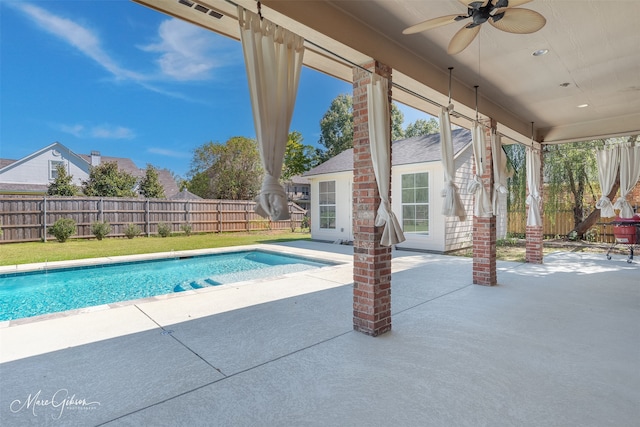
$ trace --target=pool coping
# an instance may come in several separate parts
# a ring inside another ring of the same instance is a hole
[[[251,251],[259,251],[276,253],[318,262],[332,263],[318,268],[324,270],[348,265],[352,265],[352,257],[330,252],[323,252],[319,254],[315,251],[298,248],[263,244],[250,245],[216,248],[163,252],[72,260],[4,266],[0,266],[0,274],[28,273],[69,268],[79,268],[97,265],[107,265],[168,259],[174,258],[202,256]],[[22,325],[30,324],[113,309],[181,298],[193,295],[217,292],[283,278],[293,278],[304,275],[308,271],[302,271],[280,275],[248,280],[198,289],[192,289],[181,292],[176,292],[137,299],[104,304],[16,319],[0,321],[0,329],[10,328]]]

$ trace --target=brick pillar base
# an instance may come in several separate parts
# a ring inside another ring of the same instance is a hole
[[[527,263],[543,264],[543,226],[526,226],[526,252],[525,259]]]
[[[493,286],[497,284],[496,260],[496,216],[486,218],[474,217],[473,228],[473,284],[489,286]]]
[[[380,198],[373,169],[369,141],[367,95],[366,85],[370,82],[370,73],[354,66],[353,101],[354,133],[353,147],[354,151],[353,216],[354,244],[354,265],[353,324],[354,330],[373,336],[379,335],[391,330],[391,247],[381,247],[382,227],[374,227],[375,215],[380,203]],[[365,69],[391,79],[391,69],[375,61],[362,65]],[[392,126],[389,122],[389,133]]]

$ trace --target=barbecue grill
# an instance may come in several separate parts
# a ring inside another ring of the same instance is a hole
[[[612,222],[615,241],[611,246],[607,252],[607,259],[611,259],[610,253],[616,244],[622,244],[628,246],[629,252],[627,262],[632,264],[634,255],[634,250],[640,243],[640,215],[636,214],[631,218],[623,218],[617,217]]]

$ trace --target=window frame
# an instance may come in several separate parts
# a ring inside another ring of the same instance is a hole
[[[430,235],[430,174],[429,170],[424,172],[417,172],[402,174],[400,178],[401,204],[402,218],[401,222],[404,233],[409,233],[419,235]],[[418,186],[418,176],[423,174],[426,178],[426,186]],[[413,176],[413,184],[409,187],[405,187],[405,177]],[[418,216],[418,211],[421,207],[426,213],[423,218]],[[408,217],[406,208],[412,208],[413,212],[413,217]],[[426,200],[416,200],[421,192],[426,196]],[[412,192],[412,201],[405,200],[408,192]],[[426,225],[426,230],[420,230],[420,222]],[[413,221],[412,227],[408,227],[407,221]]]
[[[333,230],[337,229],[336,222],[337,222],[336,211],[336,180],[331,180],[329,181],[320,181],[318,184],[318,201],[319,229],[324,230]],[[333,215],[327,215],[327,213],[331,213],[332,211]],[[327,187],[323,192],[323,186]]]

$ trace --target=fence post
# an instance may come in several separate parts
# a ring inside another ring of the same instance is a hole
[[[251,232],[251,228],[249,218],[249,205],[248,202],[245,206],[245,219],[246,223],[247,231]]]
[[[145,206],[145,225],[146,229],[147,237],[150,237],[150,216],[149,199],[146,199]]]
[[[47,243],[47,200],[45,195],[43,198],[43,241]]]
[[[103,202],[104,204],[103,198],[100,198],[99,203],[99,216],[98,221],[103,222],[104,222],[104,211]]]

